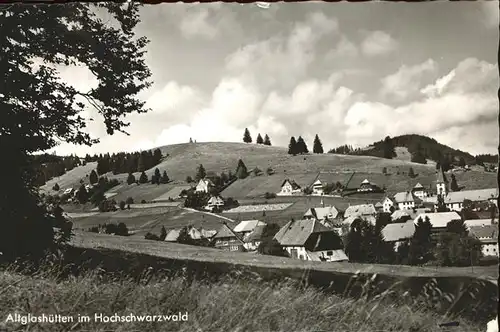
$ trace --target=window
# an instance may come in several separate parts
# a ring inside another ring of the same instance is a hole
[[[222,245],[227,246],[229,244],[228,241],[224,241],[223,240]]]
[[[297,258],[298,254],[297,249],[291,249],[290,251],[292,259],[293,258]]]
[[[333,255],[333,251],[327,251],[327,256],[332,256]]]
[[[299,255],[299,259],[301,260],[305,260],[304,259],[303,255]]]

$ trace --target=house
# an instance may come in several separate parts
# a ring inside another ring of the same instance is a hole
[[[426,197],[430,196],[429,195],[428,191],[426,190],[422,184],[418,183],[413,187],[412,192],[415,196],[422,200]]]
[[[370,192],[377,191],[379,190],[378,186],[365,179],[362,182],[357,190],[359,192]]]
[[[323,189],[323,185],[321,181],[318,178],[312,185],[312,194],[315,195],[323,195],[324,193]]]
[[[178,239],[180,234],[180,229],[173,229],[169,231],[168,232],[164,241],[169,242],[177,242]]]
[[[190,226],[188,228],[188,236],[193,240],[211,239],[215,234],[217,232],[213,230],[206,230],[202,228],[198,229],[194,227]],[[164,241],[171,242],[177,242],[181,231],[181,229],[173,229],[168,232]]]
[[[406,221],[409,220],[413,220],[413,219],[408,210],[396,210],[391,214],[391,218],[392,222],[401,222],[402,220]]]
[[[378,213],[379,212],[383,212],[383,206],[382,202],[377,202],[375,205],[375,207]]]
[[[215,187],[214,183],[209,179],[207,178],[203,178],[205,179],[201,179],[198,183],[195,190],[197,192],[202,192],[209,193],[211,189]]]
[[[400,192],[394,195],[394,200],[400,210],[406,210],[416,208],[416,207],[421,205],[423,201],[412,192],[408,191],[405,192]]]
[[[472,236],[476,238],[481,242],[482,252],[484,256],[494,256],[499,257],[498,234],[498,225],[484,225],[482,226],[475,226],[471,227],[469,231]]]
[[[282,184],[281,187],[281,191],[276,195],[285,196],[292,195],[296,194],[301,193],[301,187],[293,180],[289,179],[285,179]]]
[[[74,193],[75,191],[75,189],[73,188],[67,188],[63,193],[63,195],[69,195]]]
[[[495,204],[497,203],[498,192],[498,188],[492,188],[488,189],[470,190],[465,191],[451,192],[447,194],[444,198],[444,202],[449,209],[455,211],[461,211],[463,207],[464,200],[469,200],[474,203],[478,203],[489,202]]]
[[[257,250],[258,246],[260,245],[265,228],[268,225],[261,223],[256,226],[250,233],[246,234],[243,238],[244,246],[247,251],[253,251]]]
[[[266,223],[263,222],[258,220],[246,220],[242,221],[234,227],[233,232],[235,233],[243,239],[244,237],[254,231],[254,229],[258,226],[266,226]]]
[[[386,225],[382,230],[382,235],[385,242],[395,243],[395,249],[401,245],[405,240],[412,238],[415,231],[415,225],[412,220],[408,220],[403,223],[395,223]]]
[[[324,207],[311,208],[307,210],[303,217],[305,219],[311,220],[312,219],[316,220],[320,222],[325,225],[325,222],[332,221],[340,216],[339,211],[333,206],[328,206],[326,207],[322,206]]]
[[[206,210],[212,211],[219,210],[223,208],[225,204],[224,200],[219,196],[212,196],[209,200],[206,207]]]
[[[224,223],[213,238],[215,241],[215,247],[227,251],[245,251],[244,245],[246,245],[241,238],[233,232],[229,226],[225,223]]]
[[[424,222],[427,216],[432,226],[432,233],[438,233],[444,231],[446,228],[448,223],[455,220],[461,220],[461,216],[456,212],[441,212],[437,213],[422,213],[417,216],[414,220],[415,226],[420,218]]]
[[[288,253],[292,258],[297,259],[313,261],[322,261],[331,262],[348,261],[348,257],[344,254],[342,241],[335,231],[328,229],[320,223],[314,220],[292,220],[280,229],[274,238]]]
[[[383,212],[390,213],[392,208],[394,207],[394,201],[390,199],[390,198],[386,196],[382,201],[383,209],[382,207]]]
[[[348,207],[344,213],[344,223],[346,223],[346,219],[350,219],[348,220],[354,219],[350,217],[352,217],[357,218],[355,217],[361,218],[366,220],[375,226],[377,213],[375,206],[372,204],[361,204],[359,205],[353,205]]]

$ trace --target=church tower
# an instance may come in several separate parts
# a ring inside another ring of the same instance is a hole
[[[437,194],[442,196],[443,197],[447,195],[448,191],[448,181],[442,169],[443,168],[439,168],[437,175],[436,186]]]

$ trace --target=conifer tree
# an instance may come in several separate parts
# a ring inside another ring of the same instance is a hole
[[[136,181],[135,176],[131,173],[129,173],[127,179],[127,184],[130,185],[135,183]]]
[[[288,154],[296,155],[298,153],[297,150],[297,143],[295,139],[296,138],[292,136],[290,140],[290,142],[288,148]]]
[[[167,184],[170,180],[168,176],[166,171],[164,171],[160,182],[163,184]]]
[[[323,154],[324,152],[321,140],[319,138],[318,134],[316,134],[313,145],[313,153],[319,154]]]
[[[263,138],[261,137],[260,132],[257,137],[256,142],[258,144],[263,144],[264,142]]]
[[[139,183],[143,184],[148,182],[148,178],[144,171],[143,171],[140,176],[139,181]]]
[[[96,184],[98,181],[98,176],[95,170],[92,170],[89,176],[89,180],[91,184]]]
[[[243,138],[243,142],[248,143],[252,143],[252,139],[249,131],[248,128],[245,128],[244,136]]]
[[[239,159],[238,164],[236,171],[236,174],[237,178],[242,179],[246,178],[248,175],[248,171],[246,166],[242,160],[243,159]]]
[[[304,140],[300,135],[297,140],[297,152],[301,154],[309,153],[307,146]]]
[[[200,164],[197,170],[196,179],[196,181],[200,181],[200,180],[205,178],[206,176],[206,171],[202,164]]]
[[[266,133],[264,140],[264,145],[271,146],[271,142],[269,137]]]

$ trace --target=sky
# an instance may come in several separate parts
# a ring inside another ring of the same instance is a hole
[[[499,133],[497,120],[499,109],[497,94],[499,84],[497,58],[499,35],[498,2],[438,2],[413,3],[324,3],[320,2],[274,3],[266,10],[252,4],[222,3],[200,4],[168,4],[146,5],[141,9],[141,21],[136,30],[137,35],[149,37],[146,61],[152,72],[153,86],[139,96],[152,111],[128,116],[130,137],[121,133],[107,136],[102,119],[90,106],[83,114],[88,120],[88,132],[102,141],[91,147],[62,144],[52,150],[59,154],[78,154],[144,150],[159,146],[188,142],[190,138],[199,142],[241,142],[246,127],[255,141],[257,134],[268,134],[273,145],[287,146],[291,136],[302,136],[311,149],[314,136],[318,134],[326,150],[345,144],[362,147],[388,136],[407,134],[426,135],[452,147],[475,154],[497,153]],[[85,92],[96,85],[96,80],[85,66],[59,68],[63,79]]]

